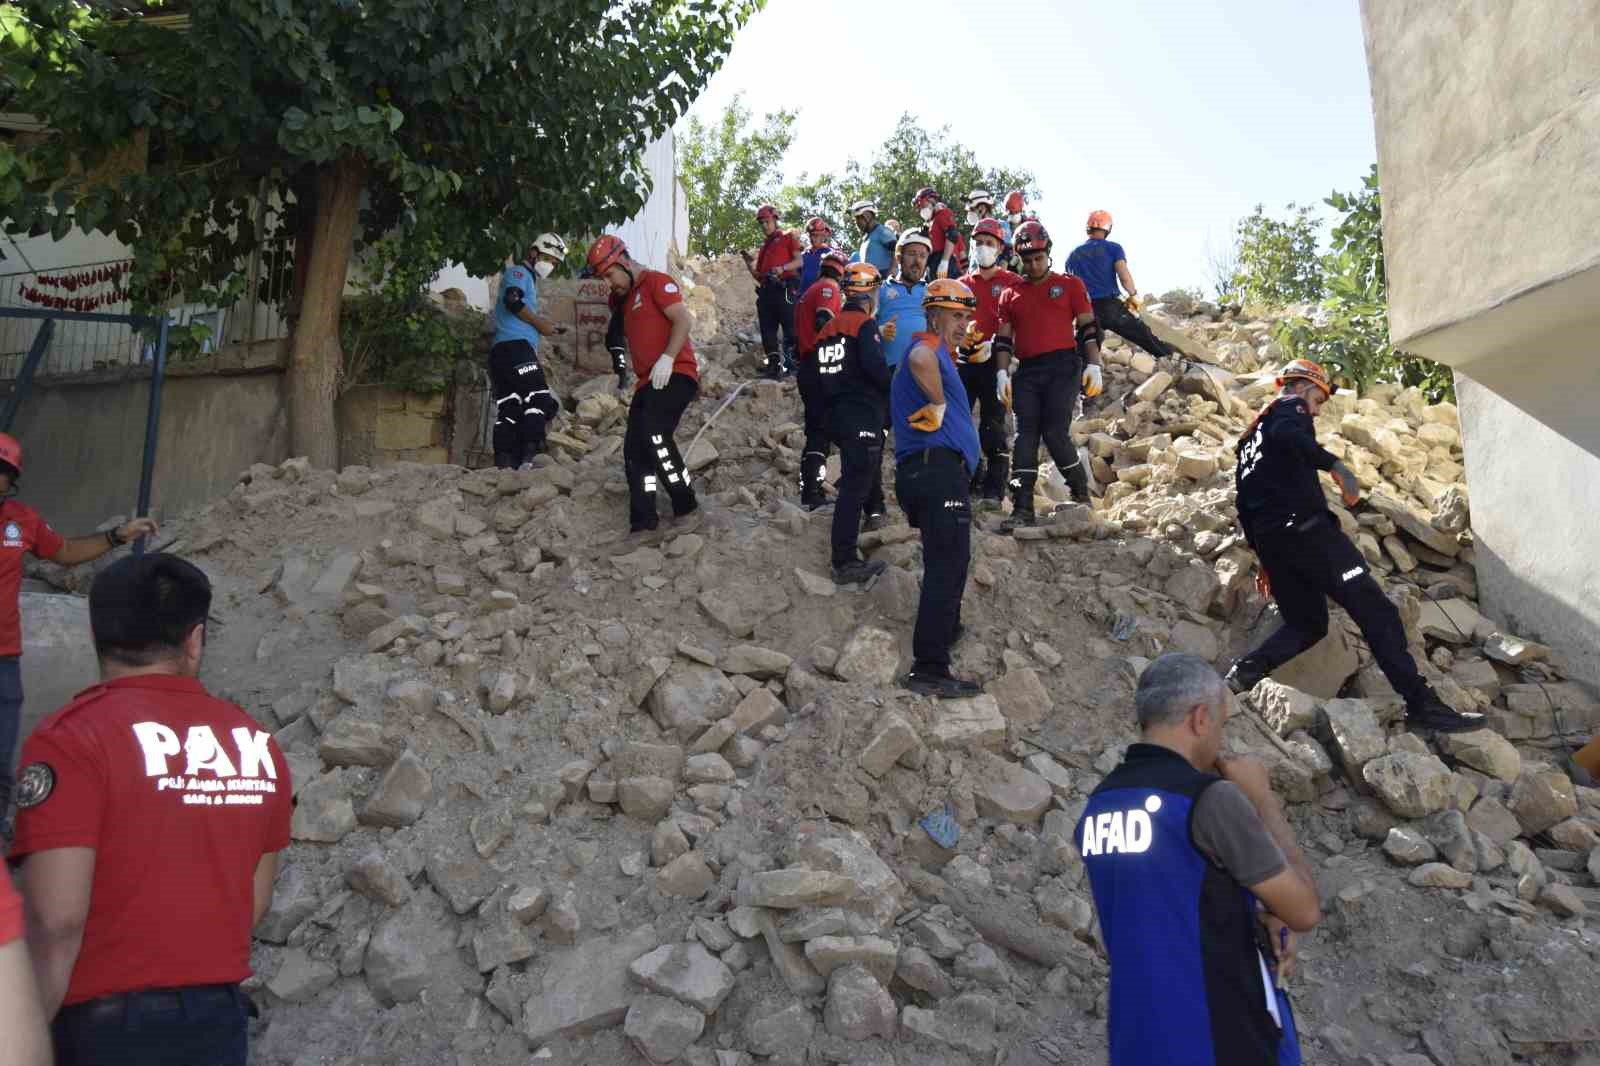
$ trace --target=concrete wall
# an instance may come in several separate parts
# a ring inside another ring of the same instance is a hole
[[[428,396],[416,395],[380,385],[368,385],[351,388],[338,401],[340,460],[343,465],[379,466],[402,461],[442,464],[450,461],[447,397],[444,393]]]
[[[1600,239],[1600,0],[1361,0],[1377,137],[1392,338],[1397,346],[1455,368],[1480,584],[1487,612],[1517,631],[1555,646],[1578,677],[1600,686],[1600,455]]]
[[[111,515],[131,515],[139,482],[149,390],[148,374],[101,376],[81,382],[36,382],[19,413],[13,432],[23,443],[25,468],[20,498],[39,510],[65,535],[85,534]],[[282,372],[273,368],[248,373],[171,376],[164,388],[152,501],[156,516],[200,503],[231,490],[239,473],[254,462],[277,463],[289,456]]]

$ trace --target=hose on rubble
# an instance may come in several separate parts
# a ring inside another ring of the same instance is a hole
[[[686,462],[703,435],[720,415],[744,389],[756,383],[757,379],[752,379],[741,384],[733,390],[717,409],[704,422],[692,440],[688,448],[683,453]]]

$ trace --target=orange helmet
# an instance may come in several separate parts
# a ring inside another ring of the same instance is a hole
[[[1290,381],[1298,379],[1309,381],[1321,388],[1331,397],[1337,390],[1330,376],[1320,364],[1307,359],[1296,359],[1285,365],[1276,380],[1276,385],[1281,388]]]
[[[618,237],[608,234],[600,237],[592,244],[587,253],[586,260],[588,268],[595,277],[603,277],[608,270],[620,264],[629,254],[624,242]]]
[[[22,449],[19,441],[11,435],[6,433],[0,433],[0,463],[11,468],[13,477],[20,476],[22,468]]]
[[[1113,220],[1111,214],[1104,210],[1094,210],[1089,214],[1086,224],[1086,231],[1097,229],[1103,230],[1109,233],[1113,225]]]
[[[1022,213],[1025,209],[1025,198],[1022,190],[1011,190],[1005,198],[1004,208],[1008,214],[1016,215]]]
[[[843,269],[841,288],[848,294],[868,294],[880,285],[881,279],[880,271],[873,265],[865,261],[849,263]]]
[[[974,311],[977,306],[977,299],[969,288],[963,283],[954,279],[941,278],[933,281],[927,286],[922,304],[924,309],[937,308]]]
[[[756,220],[759,222],[765,219],[770,218],[776,222],[779,218],[779,214],[775,206],[768,204],[761,204],[756,213]]]
[[[1013,247],[1017,255],[1022,256],[1037,252],[1049,252],[1054,245],[1044,225],[1036,220],[1028,220],[1019,225],[1013,235]]]

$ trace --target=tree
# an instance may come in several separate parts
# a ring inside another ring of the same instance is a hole
[[[1382,244],[1381,205],[1377,168],[1374,163],[1360,189],[1349,194],[1335,190],[1324,202],[1342,215],[1330,235],[1332,251],[1319,262],[1328,293],[1321,303],[1317,323],[1300,316],[1283,321],[1276,327],[1281,344],[1296,357],[1312,358],[1338,371],[1363,389],[1379,381],[1419,387],[1432,402],[1455,399],[1451,369],[1421,357],[1397,351],[1390,343],[1387,312],[1387,285]]]
[[[686,190],[689,225],[688,251],[692,254],[707,256],[724,254],[759,243],[762,237],[753,215],[761,203],[777,200],[777,170],[793,139],[797,112],[785,110],[767,114],[759,128],[744,132],[751,116],[740,95],[736,95],[713,126],[707,126],[696,116],[689,116],[677,139],[677,170]]]
[[[437,210],[445,253],[487,275],[538,231],[586,232],[635,214],[648,194],[641,151],[675,122],[725,57],[736,32],[763,0],[543,0],[532,11],[524,0],[385,0],[214,0],[196,5],[181,32],[113,7],[90,8],[71,0],[24,0],[9,6],[35,31],[0,42],[0,55],[30,72],[6,107],[45,117],[56,135],[29,154],[25,194],[8,208],[10,229],[63,234],[72,226],[113,233],[136,252],[135,293],[149,306],[165,292],[223,292],[238,286],[237,266],[250,250],[288,234],[297,237],[294,284],[297,295],[288,384],[291,448],[323,466],[336,464],[334,400],[341,358],[338,327],[340,301],[356,236],[375,239],[417,209]],[[147,171],[95,184],[83,176],[115,150],[147,137]],[[49,54],[36,43],[47,30],[55,51]]]
[[[1225,293],[1219,294],[1225,301],[1262,304],[1274,308],[1293,303],[1314,302],[1323,295],[1323,277],[1318,248],[1318,232],[1322,223],[1313,216],[1314,208],[1291,203],[1287,205],[1288,218],[1280,219],[1267,216],[1259,203],[1251,214],[1238,222],[1235,232],[1235,267]]]

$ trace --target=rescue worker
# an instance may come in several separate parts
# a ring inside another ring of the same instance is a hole
[[[819,263],[820,278],[805,292],[796,308],[796,328],[799,352],[797,382],[803,406],[805,441],[800,466],[801,507],[814,511],[826,503],[823,485],[829,444],[824,397],[821,392],[815,353],[818,333],[841,310],[843,295],[840,283],[847,260],[842,252],[829,248]]]
[[[1038,218],[1036,213],[1028,209],[1023,191],[1018,189],[1007,193],[1004,203],[1005,217],[1011,235],[1025,221]],[[1021,266],[1009,239],[1003,254],[1002,263],[1014,271],[1020,271]]]
[[[1002,505],[1009,476],[1009,456],[1007,450],[1005,405],[997,390],[997,368],[992,356],[992,341],[999,329],[998,300],[1006,290],[1022,283],[1022,277],[999,266],[1005,245],[1002,223],[993,218],[983,218],[974,227],[971,250],[974,271],[960,279],[973,293],[978,302],[971,327],[958,353],[958,368],[969,398],[976,400],[979,410],[979,435],[984,455],[983,467],[974,477],[974,491],[979,497],[979,509],[999,509]]]
[[[1002,292],[998,304],[999,329],[992,345],[996,362],[997,393],[1013,410],[1017,424],[1012,453],[1013,512],[1000,529],[1004,532],[1037,524],[1033,501],[1038,472],[1038,450],[1041,439],[1067,483],[1074,502],[1089,503],[1088,477],[1071,438],[1070,428],[1080,388],[1091,398],[1103,389],[1100,346],[1101,333],[1082,282],[1073,276],[1050,271],[1052,242],[1042,223],[1029,219],[1016,230],[1013,243],[1023,266],[1023,283]]]
[[[568,249],[564,241],[553,233],[543,233],[528,247],[524,261],[508,268],[503,274],[499,299],[494,306],[495,334],[489,357],[489,371],[497,415],[492,436],[496,468],[523,468],[545,447],[547,423],[560,412],[560,405],[550,388],[539,360],[540,336],[565,333],[569,329],[538,313],[538,283],[564,261]]]
[[[881,278],[871,263],[850,263],[843,271],[844,308],[818,334],[815,362],[826,407],[826,423],[829,436],[840,452],[840,473],[831,530],[831,567],[836,584],[862,584],[886,570],[887,563],[862,561],[857,546],[863,515],[883,515],[885,508],[882,484],[882,459],[892,371],[885,360],[875,318]]]
[[[244,1066],[247,1056],[247,1002],[238,986],[250,975],[251,931],[270,907],[279,854],[290,842],[291,784],[288,764],[270,733],[239,707],[213,696],[198,682],[213,591],[203,571],[174,555],[155,553],[121,559],[97,575],[89,595],[90,624],[102,680],[43,721],[26,743],[18,787],[17,837],[11,854],[26,907],[29,944],[59,1066],[201,1063]]]
[[[658,528],[657,489],[664,488],[672,502],[675,532],[688,532],[699,520],[689,518],[699,510],[689,473],[674,436],[683,414],[698,392],[699,369],[690,334],[694,320],[673,277],[647,268],[633,260],[621,238],[606,234],[591,244],[586,257],[591,273],[610,284],[613,313],[620,310],[636,383],[629,411],[623,448],[624,464],[630,495],[630,534],[649,534]]]
[[[898,233],[888,225],[878,222],[876,204],[869,200],[860,200],[851,205],[851,213],[862,239],[851,261],[868,262],[882,275],[887,275],[894,267],[897,249]]]
[[[10,838],[13,763],[20,732],[23,695],[21,667],[22,635],[19,601],[25,553],[69,567],[97,559],[117,547],[158,532],[157,522],[147,517],[136,518],[115,529],[76,538],[62,538],[38,512],[15,497],[24,464],[21,443],[10,434],[0,433],[0,845]]]
[[[810,245],[802,255],[802,263],[797,291],[802,295],[807,292],[816,281],[819,275],[822,258],[832,250],[832,229],[822,217],[814,216],[807,221],[805,228]],[[799,330],[797,325],[796,335],[798,341]]]
[[[1012,227],[1006,220],[996,218],[994,198],[988,190],[976,189],[968,194],[966,222],[970,226],[975,227],[985,219],[994,219],[1001,229],[1003,245],[1009,245]]]
[[[1108,239],[1113,217],[1105,210],[1094,210],[1088,217],[1086,225],[1087,240],[1073,251],[1068,258],[1068,270],[1083,280],[1091,299],[1096,316],[1103,328],[1112,330],[1156,357],[1171,356],[1176,349],[1160,339],[1137,315],[1143,306],[1121,245]],[[1128,295],[1125,301],[1119,295],[1119,282]]]
[[[747,257],[751,273],[757,284],[757,315],[766,359],[765,376],[775,380],[793,372],[795,357],[795,310],[803,251],[797,236],[781,228],[777,209],[772,204],[762,204],[757,213],[757,221],[764,235],[764,242],[753,262]]]
[[[965,270],[965,239],[958,227],[953,210],[944,203],[932,187],[923,187],[915,194],[913,204],[925,224],[930,242],[929,264],[928,271],[930,278],[958,278]]]
[[[1075,830],[1110,967],[1108,1025],[1110,1066],[1297,1066],[1301,1061],[1294,1019],[1280,980],[1292,971],[1296,955],[1295,935],[1313,929],[1322,917],[1315,878],[1259,760],[1220,755],[1231,699],[1211,665],[1193,655],[1174,653],[1160,656],[1141,673],[1134,700],[1141,741],[1129,746],[1121,763],[1094,789]]]
[[[1445,705],[1420,673],[1410,654],[1400,614],[1370,573],[1363,557],[1329,509],[1317,473],[1330,472],[1347,507],[1357,506],[1361,486],[1350,468],[1317,443],[1313,420],[1336,389],[1325,369],[1311,360],[1297,359],[1286,365],[1276,381],[1280,391],[1239,439],[1235,474],[1237,507],[1242,528],[1269,582],[1284,624],[1259,646],[1234,663],[1226,679],[1234,693],[1247,692],[1276,669],[1319,642],[1329,630],[1328,598],[1343,607],[1360,629],[1386,679],[1406,703],[1408,723],[1418,728],[1457,733],[1484,727],[1483,714],[1458,712]]]
[[[965,285],[951,278],[930,281],[923,301],[930,331],[920,334],[891,382],[891,413],[896,461],[895,492],[910,524],[921,532],[924,572],[913,636],[913,665],[901,683],[911,691],[944,697],[970,696],[979,692],[979,685],[950,673],[951,649],[963,631],[960,616],[971,551],[970,480],[981,458],[978,434],[953,355],[968,329],[977,301]]]
[[[910,230],[900,237],[897,246],[898,270],[883,284],[878,301],[877,319],[879,332],[884,344],[884,356],[891,369],[897,367],[910,348],[917,334],[926,329],[923,301],[928,280],[927,267],[932,245],[928,236],[917,230]]]

